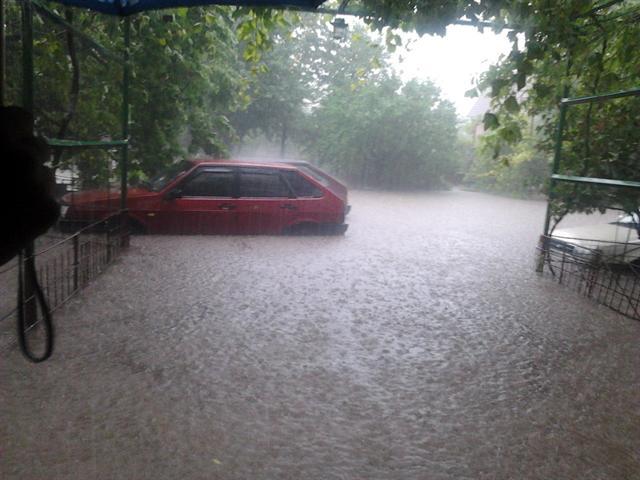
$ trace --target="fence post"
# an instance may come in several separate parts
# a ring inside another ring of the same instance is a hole
[[[548,251],[548,239],[545,235],[541,235],[539,241],[539,251],[537,259],[536,272],[542,273],[544,268],[544,264]]]
[[[558,281],[559,284],[562,284],[564,273],[566,261],[566,253],[564,250],[562,253],[562,260],[560,269],[560,273]]]
[[[593,291],[598,279],[602,264],[601,253],[597,251],[594,257],[588,266],[587,285],[587,297],[591,298]]]
[[[73,291],[76,292],[79,287],[79,234],[77,233],[72,237],[73,253]]]
[[[105,222],[106,234],[106,262],[104,263],[108,264],[111,262],[112,254],[112,240],[111,229],[112,217]]]

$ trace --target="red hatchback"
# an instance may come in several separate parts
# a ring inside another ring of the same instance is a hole
[[[199,160],[176,163],[141,187],[129,189],[127,197],[131,223],[134,229],[148,233],[204,234],[223,234],[344,233],[347,228],[344,220],[347,209],[347,190],[342,184],[317,168],[303,162],[287,163],[253,163],[234,161]],[[73,224],[86,224],[110,216],[118,202],[119,192],[99,190],[66,194],[63,198],[63,222]]]

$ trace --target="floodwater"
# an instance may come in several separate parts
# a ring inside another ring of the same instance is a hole
[[[346,237],[134,237],[129,253],[57,314],[58,348],[50,362],[35,366],[24,361],[15,347],[2,354],[0,368],[0,479],[321,479],[640,479],[640,325],[534,274],[534,250],[544,214],[544,204],[457,191],[426,194],[354,192]]]

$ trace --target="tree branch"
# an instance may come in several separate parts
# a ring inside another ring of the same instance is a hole
[[[588,11],[578,15],[574,16],[573,19],[581,18],[584,17],[591,16],[600,11],[620,3],[622,3],[626,0],[611,0],[599,5],[598,5]]]

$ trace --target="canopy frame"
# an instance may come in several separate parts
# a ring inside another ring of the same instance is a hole
[[[622,91],[582,97],[568,98],[568,87],[565,85],[564,95],[559,104],[559,113],[554,151],[554,155],[549,186],[547,205],[541,242],[542,246],[537,264],[536,271],[542,273],[544,269],[544,260],[548,250],[548,245],[551,239],[551,230],[552,204],[555,197],[555,188],[558,182],[592,185],[596,187],[626,188],[640,190],[640,182],[635,181],[560,174],[562,159],[562,150],[567,112],[570,106],[588,103],[599,103],[617,99],[640,96],[640,87]]]

